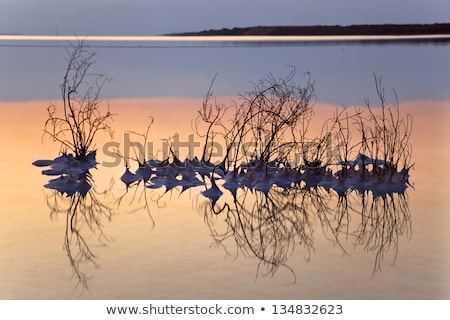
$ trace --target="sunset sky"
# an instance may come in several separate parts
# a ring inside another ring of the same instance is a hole
[[[44,0],[37,2],[33,0],[2,0],[0,15],[0,33],[91,35],[152,35],[209,29],[252,26],[259,25],[298,25],[335,24],[343,25],[356,24],[401,23],[437,23],[450,22],[450,4],[448,0],[411,1],[395,0],[362,1],[358,0],[280,0],[276,1],[268,0],[255,1],[251,0],[193,0],[189,1],[179,0],[81,0],[77,1],[59,0]]]

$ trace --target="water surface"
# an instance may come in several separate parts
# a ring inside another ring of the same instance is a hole
[[[0,159],[1,184],[0,213],[3,221],[0,228],[0,297],[7,299],[393,299],[446,299],[450,297],[448,215],[449,202],[446,165],[450,157],[448,146],[450,112],[448,45],[391,44],[387,45],[334,44],[330,45],[250,46],[227,45],[214,47],[97,48],[96,69],[115,79],[105,87],[104,94],[116,116],[114,140],[122,144],[126,130],[144,132],[151,116],[156,119],[149,133],[155,146],[177,131],[184,140],[192,133],[191,123],[214,74],[219,73],[214,91],[222,101],[230,101],[252,87],[250,83],[269,73],[285,76],[291,66],[296,66],[298,82],[305,81],[304,71],[310,72],[317,92],[314,121],[310,130],[315,130],[341,105],[363,105],[366,97],[376,106],[373,72],[383,77],[389,102],[395,100],[388,89],[394,88],[398,94],[401,111],[412,115],[414,122],[412,138],[414,168],[410,180],[415,188],[408,188],[404,198],[395,195],[387,206],[404,224],[394,224],[387,219],[381,224],[395,233],[377,268],[377,250],[358,244],[360,199],[352,192],[349,198],[351,207],[348,236],[344,232],[337,243],[323,223],[313,201],[323,200],[332,208],[328,217],[337,211],[337,199],[326,194],[312,195],[303,202],[311,214],[309,246],[295,237],[286,255],[285,265],[265,274],[259,260],[235,238],[217,241],[230,224],[225,215],[210,213],[207,199],[199,195],[199,189],[163,191],[143,188],[142,184],[127,188],[120,180],[125,166],[105,167],[100,163],[111,160],[100,148],[110,138],[100,135],[97,141],[99,166],[92,172],[97,192],[94,199],[106,207],[98,216],[99,225],[86,223],[80,230],[95,258],[94,263],[80,261],[79,270],[87,274],[87,290],[79,286],[65,246],[67,208],[70,199],[43,188],[49,177],[41,175],[41,169],[30,165],[34,160],[55,158],[60,146],[42,137],[46,105],[58,101],[58,88],[64,68],[65,49],[57,47],[2,47],[2,68],[7,71],[1,76]],[[257,194],[249,194],[246,205],[251,208],[257,199]],[[378,201],[377,206],[382,210],[383,202]]]

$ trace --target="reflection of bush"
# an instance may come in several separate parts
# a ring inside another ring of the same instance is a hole
[[[221,208],[212,207],[207,203],[203,203],[202,208],[206,220],[212,232],[215,243],[221,245],[229,252],[230,242],[234,242],[237,250],[247,257],[255,257],[259,258],[258,271],[262,274],[268,274],[273,275],[280,266],[287,267],[295,277],[293,270],[287,264],[288,257],[293,251],[296,246],[303,245],[309,252],[312,248],[312,231],[309,213],[298,206],[298,201],[287,201],[293,197],[285,194],[280,197],[272,196],[272,191],[268,197],[262,192],[251,193],[248,188],[239,200],[235,199],[232,203],[225,203]],[[216,228],[211,213],[222,215],[227,225],[226,230],[219,232]]]
[[[321,229],[323,234],[333,245],[337,245],[344,254],[348,254],[348,243],[375,253],[374,272],[381,270],[381,264],[385,253],[393,251],[396,256],[401,235],[409,235],[411,228],[411,222],[406,193],[392,193],[376,194],[370,191],[361,193],[355,190],[342,193],[328,192],[323,187],[299,187],[286,190],[274,188],[268,194],[247,189],[232,201],[219,202],[215,204],[207,201],[199,203],[198,207],[203,213],[212,235],[214,242],[230,254],[234,250],[248,257],[258,258],[258,268],[257,275],[274,275],[281,266],[290,270],[295,278],[295,274],[288,262],[289,257],[300,247],[306,249],[303,254],[308,261],[314,251],[314,232],[317,228]]]
[[[102,193],[97,192],[95,188],[91,188],[84,194],[77,192],[70,195],[65,195],[62,191],[54,190],[47,194],[47,204],[51,211],[51,218],[55,219],[60,215],[65,215],[65,226],[64,249],[66,252],[73,272],[73,276],[79,285],[84,289],[88,288],[89,273],[85,270],[90,266],[97,267],[96,256],[90,247],[99,245],[106,246],[110,239],[103,231],[103,222],[112,220],[113,212],[112,207],[106,203],[112,189],[109,189]],[[91,241],[92,236],[96,237],[97,241]]]
[[[412,223],[408,205],[407,192],[375,194],[367,191],[363,194],[359,194],[360,202],[360,219],[358,227],[354,232],[355,240],[355,246],[360,246],[369,252],[374,252],[375,256],[374,271],[381,270],[381,264],[385,253],[393,250],[395,258],[397,254],[400,236],[405,235],[409,237],[412,229]]]

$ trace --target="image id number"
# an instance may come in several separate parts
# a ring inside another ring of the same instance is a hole
[[[342,305],[272,305],[272,314],[277,314],[281,315],[286,314],[300,314],[304,315],[313,314],[333,314],[338,315],[343,313]]]

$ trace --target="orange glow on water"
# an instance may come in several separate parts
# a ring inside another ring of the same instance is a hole
[[[106,248],[95,248],[101,257],[99,270],[95,270],[92,298],[133,298],[154,297],[164,298],[209,297],[216,294],[224,298],[246,298],[257,295],[265,298],[298,296],[298,287],[307,284],[309,297],[323,298],[321,294],[324,287],[338,296],[345,292],[352,297],[394,297],[399,291],[386,293],[386,288],[394,283],[401,289],[410,284],[421,289],[422,296],[436,297],[435,286],[426,287],[428,277],[444,285],[449,279],[445,269],[447,229],[450,187],[446,182],[450,178],[447,168],[450,158],[449,144],[450,130],[450,101],[425,101],[402,102],[399,109],[403,115],[410,113],[414,119],[412,137],[414,169],[410,174],[416,190],[410,190],[409,203],[413,220],[413,242],[403,241],[396,264],[397,269],[387,267],[375,280],[366,269],[372,262],[353,253],[352,259],[344,259],[335,247],[320,239],[316,240],[317,255],[307,264],[301,256],[292,259],[296,264],[299,259],[297,286],[284,286],[290,279],[287,274],[281,273],[282,284],[265,279],[254,281],[255,261],[250,259],[226,259],[222,250],[211,248],[210,231],[193,204],[194,192],[167,194],[159,204],[152,203],[151,214],[157,224],[153,231],[147,213],[131,202],[133,195],[129,194],[111,223],[103,221],[109,235],[117,239]],[[50,178],[40,174],[41,169],[30,165],[34,160],[55,158],[59,150],[57,144],[41,137],[46,115],[47,101],[0,102],[0,174],[0,213],[2,220],[0,227],[0,298],[78,298],[70,283],[71,271],[62,248],[64,230],[64,215],[51,221],[42,186]],[[113,99],[108,101],[114,117],[115,141],[122,141],[125,131],[145,132],[151,116],[155,119],[148,133],[155,144],[177,132],[185,139],[192,132],[191,121],[195,119],[202,98],[166,98]],[[114,176],[117,197],[127,191],[118,179],[124,170],[123,163],[114,169],[100,166],[95,172],[100,190]],[[310,130],[314,133],[321,129],[323,121],[332,116],[336,106],[317,102]],[[422,278],[407,270],[419,267],[414,262],[418,251],[428,262],[421,267]],[[347,281],[356,274],[360,277],[363,289]],[[99,148],[110,138],[100,135],[95,145]],[[236,294],[236,286],[242,286],[242,278],[252,280]],[[211,283],[221,286],[222,293],[213,293]],[[99,150],[98,161],[109,160]],[[327,276],[331,262],[336,274]],[[404,292],[414,298],[414,289]],[[225,103],[232,98],[218,97]],[[442,293],[441,297],[449,297],[449,291]],[[222,217],[218,216],[215,223],[220,224]],[[150,294],[148,287],[156,288]],[[118,290],[119,285],[128,284]]]

